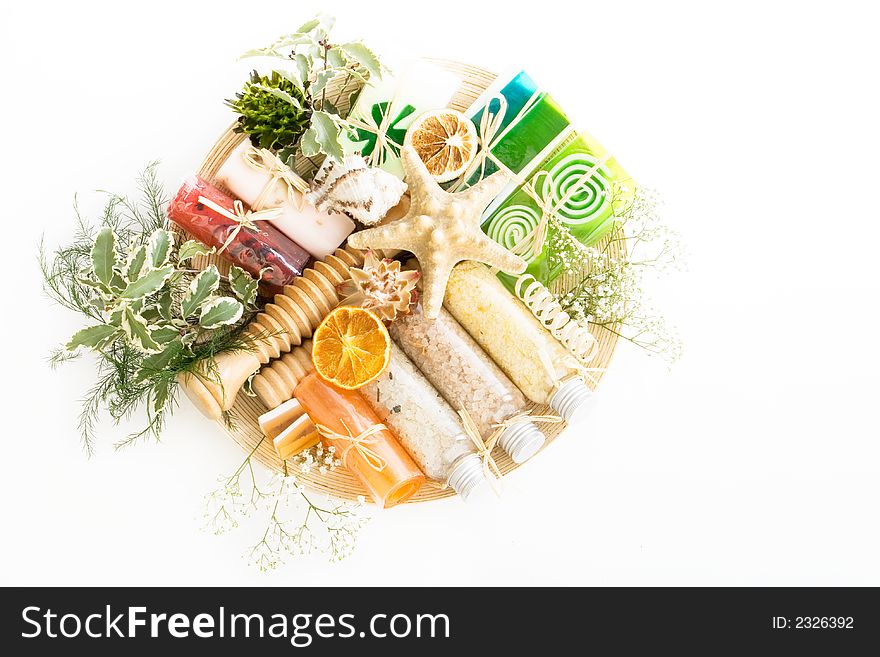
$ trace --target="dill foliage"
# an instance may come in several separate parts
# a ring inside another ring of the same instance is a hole
[[[255,313],[258,282],[238,267],[232,267],[228,276],[221,276],[214,264],[200,271],[188,264],[193,257],[214,252],[196,240],[179,241],[171,231],[166,213],[167,197],[152,163],[138,176],[138,199],[109,193],[103,212],[97,222],[84,218],[75,202],[76,230],[71,242],[49,253],[42,242],[38,254],[46,294],[53,302],[86,318],[88,325],[50,354],[49,363],[54,367],[79,357],[86,350],[96,356],[96,379],[83,398],[78,427],[83,447],[90,456],[95,450],[97,424],[105,411],[116,424],[142,410],[146,413],[146,426],[115,443],[117,448],[148,438],[159,439],[166,420],[177,404],[177,377],[185,372],[204,377],[216,377],[212,359],[220,352],[246,349],[263,336],[250,334],[242,329]]]

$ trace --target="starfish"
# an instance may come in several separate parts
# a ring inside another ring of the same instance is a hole
[[[507,273],[518,274],[525,270],[527,263],[484,234],[480,227],[482,213],[508,181],[507,174],[501,171],[492,174],[464,192],[450,193],[442,189],[432,177],[412,146],[406,146],[400,151],[411,199],[410,209],[403,218],[388,224],[371,228],[351,235],[348,242],[353,248],[396,249],[409,251],[418,259],[422,274],[422,301],[424,316],[433,319],[439,316],[449,275],[456,264],[464,260],[474,260],[482,262]]]

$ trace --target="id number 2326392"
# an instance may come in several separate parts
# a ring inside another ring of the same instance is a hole
[[[854,629],[854,618],[850,616],[829,617],[825,616],[797,616],[792,618],[780,616],[776,616],[772,618],[772,625],[773,629]]]

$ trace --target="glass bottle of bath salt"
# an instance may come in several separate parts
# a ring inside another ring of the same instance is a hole
[[[379,378],[359,390],[382,422],[394,431],[403,445],[430,478],[442,482],[447,482],[465,501],[487,481],[481,459],[472,440],[465,433],[458,415],[396,345],[392,344],[390,365]]]
[[[547,404],[570,424],[591,406],[592,393],[579,374],[578,364],[565,348],[547,331],[524,305],[508,291],[493,273],[485,265],[472,261],[463,261],[454,267],[448,281],[444,305],[455,318],[529,399],[540,404]]]
[[[389,331],[393,339],[453,408],[466,408],[484,438],[496,430],[496,426],[525,412],[529,402],[514,384],[452,316],[447,310],[443,309],[435,320],[425,319],[420,303],[409,315],[399,317],[391,324]],[[508,453],[515,462],[522,463],[535,454],[544,444],[545,436],[530,420],[524,419],[505,427],[498,439],[498,445]]]
[[[426,478],[411,457],[401,446],[387,426],[383,424],[358,391],[342,390],[322,381],[313,370],[299,382],[294,391],[294,396],[318,428],[325,443],[334,446],[345,467],[363,483],[377,504],[387,508],[406,500],[418,490]]]

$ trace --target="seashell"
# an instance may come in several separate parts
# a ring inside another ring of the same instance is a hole
[[[368,167],[364,159],[358,155],[348,155],[341,164],[329,158],[312,183],[312,191],[305,195],[305,199],[319,210],[330,213],[336,212],[344,214],[354,220],[366,225],[375,225],[398,203],[407,189],[406,184],[393,175],[381,169]]]

